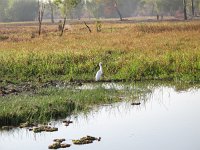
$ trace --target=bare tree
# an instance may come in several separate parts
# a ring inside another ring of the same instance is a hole
[[[54,5],[51,0],[48,0],[49,6],[50,6],[51,16],[51,22],[54,23]]]
[[[41,31],[43,18],[45,7],[45,3],[42,1],[38,0],[38,14],[39,28],[39,32],[38,30],[39,35],[41,35]]]
[[[183,5],[184,9],[183,7],[184,11],[184,19],[187,20],[187,5],[186,0],[183,0]]]
[[[194,0],[191,0],[192,10],[192,14],[193,18],[195,15],[195,9],[194,4]]]
[[[65,13],[64,17],[64,21],[62,25],[62,28],[60,36],[62,36],[64,32],[66,21],[67,17],[67,13]]]
[[[118,5],[116,0],[114,0],[114,6],[119,16],[121,21],[123,20],[121,12],[119,10]]]
[[[57,5],[59,9],[60,9],[62,14],[63,14],[64,20],[63,25],[62,23],[62,28],[60,36],[61,36],[63,35],[66,22],[67,16],[71,13],[72,9],[76,7],[80,2],[80,0],[61,0],[63,1],[59,0],[55,0],[54,2],[56,6]]]

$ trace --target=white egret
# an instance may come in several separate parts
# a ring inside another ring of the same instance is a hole
[[[102,63],[100,61],[99,66],[100,68],[96,74],[95,79],[97,81],[99,81],[102,74],[103,74]]]

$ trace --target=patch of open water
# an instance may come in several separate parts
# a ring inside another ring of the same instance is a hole
[[[130,150],[134,149],[141,150],[186,150],[199,150],[200,148],[200,103],[200,89],[190,90],[182,92],[178,92],[170,87],[156,87],[152,93],[147,95],[145,101],[141,101],[141,105],[132,107],[131,102],[122,102],[95,108],[87,115],[83,114],[76,116],[70,116],[73,123],[66,127],[62,124],[62,121],[52,122],[53,126],[58,127],[58,132],[48,133],[38,133],[36,134],[25,129],[16,129],[9,131],[4,131],[0,132],[0,150],[14,150],[18,149],[23,150],[43,150],[48,149],[48,145],[52,144],[54,138],[65,138],[66,142],[73,145],[69,148],[66,149],[81,150],[109,150],[107,149],[119,150],[123,149]],[[72,138],[73,139],[78,139],[87,135],[103,138],[100,142],[95,142],[92,144],[78,146],[72,144]]]

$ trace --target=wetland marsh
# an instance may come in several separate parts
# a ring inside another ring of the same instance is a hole
[[[182,21],[174,22],[166,21],[150,23],[106,22],[100,22],[102,26],[101,32],[96,32],[94,23],[88,24],[92,30],[91,34],[82,23],[69,25],[61,38],[56,25],[44,25],[41,36],[36,35],[37,28],[36,24],[0,24],[0,140],[0,150],[7,150],[21,149],[40,150],[48,149],[56,138],[61,141],[64,137],[67,146],[71,145],[70,149],[100,150],[105,149],[134,149],[143,150],[150,149],[175,150],[179,149],[184,150],[199,150],[200,127],[199,106],[200,88],[199,84],[200,78],[200,21]],[[100,82],[94,83],[95,74],[98,69],[98,62],[103,62],[103,71],[104,75]],[[92,143],[87,145],[76,145],[72,142],[78,143],[87,137],[99,140],[93,141],[86,139],[85,143]],[[61,147],[57,142],[56,146]],[[71,120],[73,123],[66,122]]]
[[[43,34],[32,39],[31,34],[37,32],[37,25],[31,25],[0,25],[0,34],[8,37],[8,39],[0,40],[0,85],[6,83],[3,81],[10,81],[16,83],[27,82],[46,82],[52,80],[83,80],[81,81],[93,80],[98,67],[99,62],[103,62],[104,80],[124,80],[128,81],[132,80],[168,80],[188,82],[199,82],[200,78],[200,46],[199,42],[200,36],[200,20],[188,21],[171,22],[167,21],[150,23],[128,23],[124,22],[120,23],[111,23],[101,22],[102,26],[102,32],[95,32],[95,24],[89,24],[93,32],[90,34],[84,24],[70,24],[62,37],[59,36],[56,25],[44,25]]]
[[[199,85],[182,85],[176,86],[172,84],[148,84],[139,83],[127,84],[121,84],[123,83],[113,84],[104,83],[95,85],[87,84],[73,87],[74,90],[90,90],[90,92],[94,94],[92,91],[100,88],[105,89],[98,92],[98,95],[105,90],[111,90],[113,94],[108,96],[115,96],[120,97],[120,100],[116,102],[111,102],[103,104],[95,105],[87,111],[82,111],[66,116],[62,119],[55,120],[53,119],[48,122],[53,127],[59,128],[57,132],[49,132],[35,133],[25,128],[15,128],[8,131],[0,131],[0,149],[7,150],[22,149],[28,149],[32,150],[36,149],[40,150],[47,149],[54,139],[59,138],[65,138],[67,143],[72,145],[67,149],[83,149],[87,150],[96,149],[132,149],[140,149],[138,150],[153,149],[173,150],[180,149],[187,150],[189,149],[198,150],[200,147],[198,140],[200,137],[200,132],[199,128],[200,124],[199,109],[200,103],[199,99],[200,95]],[[72,140],[78,139],[87,135],[91,135],[97,137],[101,137],[101,141],[95,141],[91,144],[83,145],[73,145]],[[74,122],[67,127],[62,123],[65,118]],[[141,104],[136,106],[130,104],[133,102],[140,102]],[[118,94],[120,90],[121,95]]]

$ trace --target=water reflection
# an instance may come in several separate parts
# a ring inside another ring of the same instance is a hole
[[[200,89],[188,88],[190,89],[184,92],[168,86],[158,86],[151,88],[149,85],[148,87],[152,91],[140,97],[141,105],[132,107],[131,102],[124,101],[106,106],[101,106],[94,108],[91,112],[74,115],[69,118],[75,122],[68,127],[65,127],[62,123],[62,121],[52,121],[52,125],[58,127],[60,131],[53,133],[47,133],[35,134],[24,129],[16,129],[9,132],[0,132],[0,149],[3,150],[25,149],[34,150],[41,150],[48,149],[48,145],[52,143],[53,139],[58,138],[65,138],[67,143],[72,143],[71,139],[78,139],[86,135],[90,135],[103,138],[101,142],[96,142],[90,145],[77,146],[73,145],[68,149],[79,150],[92,150],[113,149],[118,150],[125,149],[129,150],[133,149],[142,150],[151,149],[174,150],[186,150],[190,149],[195,150],[200,150],[200,145],[199,141],[200,137],[200,108],[200,103],[199,99],[200,95]],[[131,88],[135,89],[137,87],[133,85]],[[126,89],[123,85],[121,88]]]
[[[120,83],[103,83],[101,84],[85,84],[81,86],[76,88],[76,89],[87,90],[87,89],[91,90],[99,88],[103,88],[109,90],[129,90],[129,91],[134,89],[135,88],[131,85]]]

